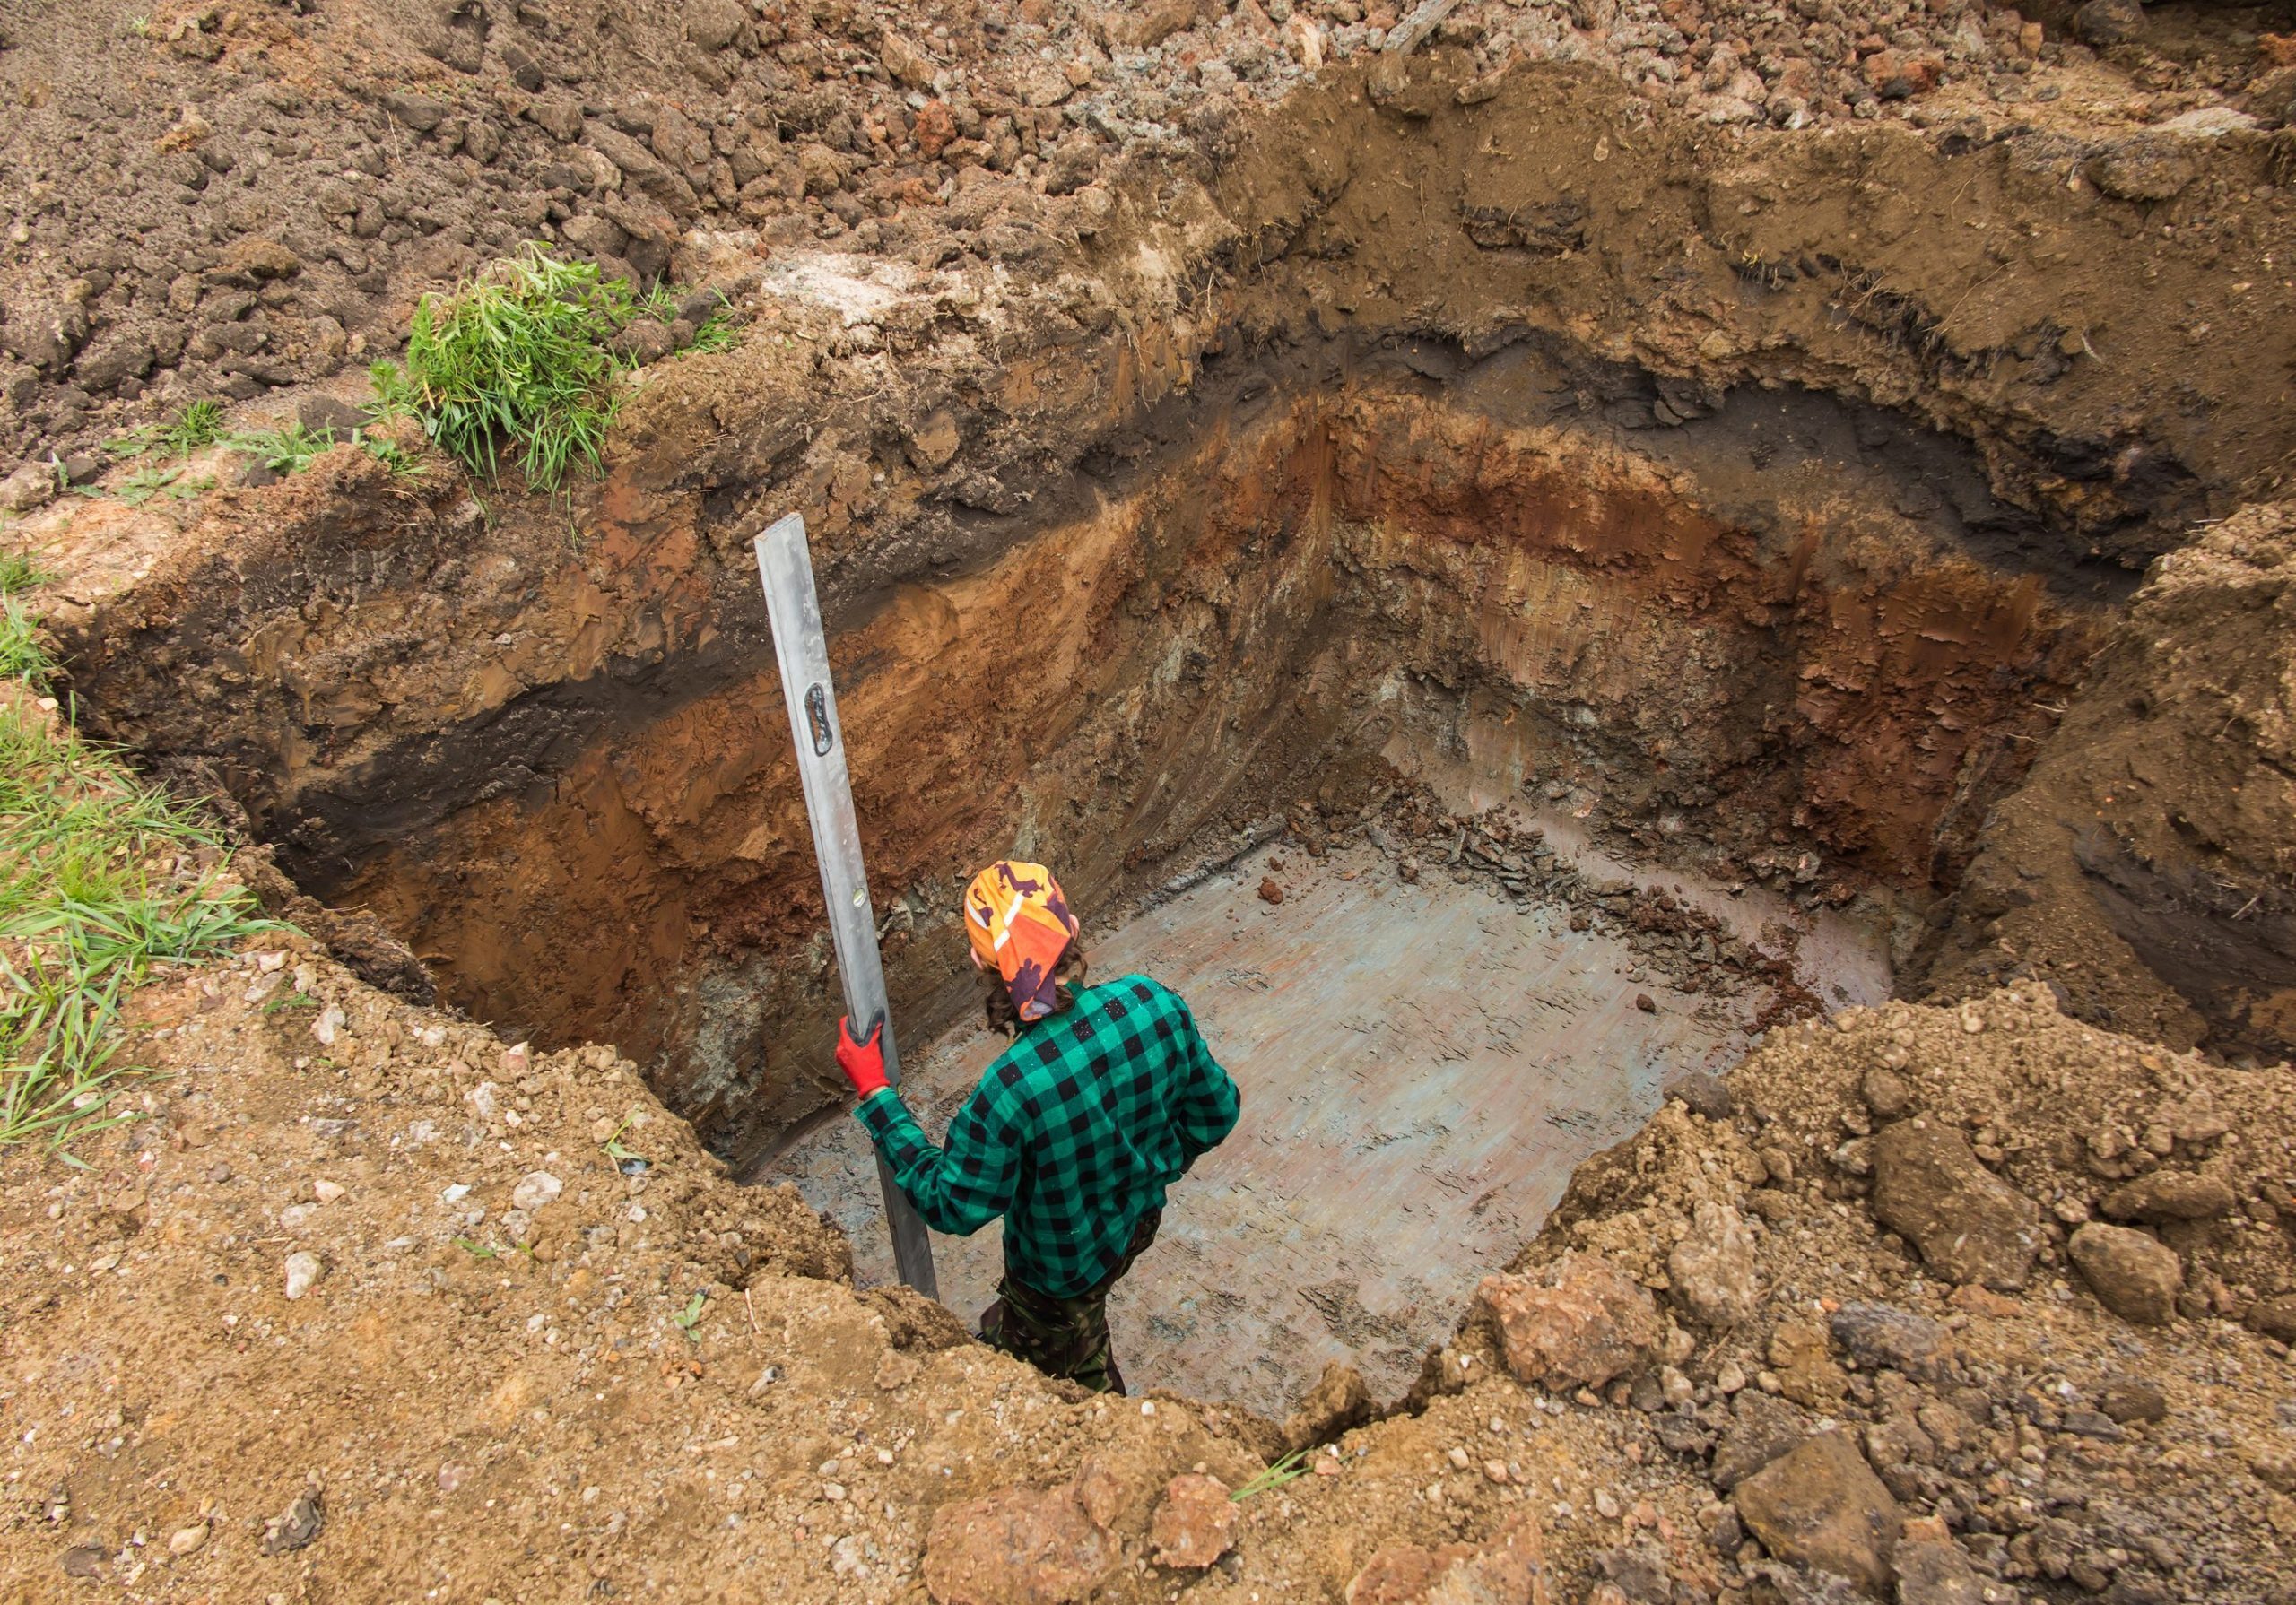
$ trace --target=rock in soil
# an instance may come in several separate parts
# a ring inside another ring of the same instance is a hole
[[[2134,1229],[2092,1222],[2074,1232],[2067,1245],[2070,1257],[2100,1302],[2122,1318],[2139,1324],[2166,1324],[2176,1314],[2176,1298],[2184,1283],[2182,1265],[2176,1254],[2157,1240]]]
[[[1065,1485],[1049,1490],[1010,1487],[975,1499],[951,1502],[935,1512],[926,1541],[921,1570],[927,1592],[937,1605],[1066,1605],[1087,1596],[1119,1557],[1110,1535],[1089,1519],[1073,1488]]]
[[[1774,1557],[1847,1577],[1874,1596],[1883,1598],[1892,1578],[1891,1561],[1901,1518],[1900,1509],[1845,1431],[1837,1429],[1816,1436],[1739,1485],[1733,1498],[1740,1517]]]
[[[1199,1570],[1211,1566],[1232,1546],[1237,1508],[1225,1484],[1208,1475],[1185,1473],[1170,1480],[1152,1519],[1149,1537],[1152,1560],[1158,1566]]]
[[[1318,1382],[1285,1419],[1281,1431],[1287,1452],[1329,1442],[1371,1417],[1374,1402],[1363,1376],[1355,1367],[1337,1360],[1326,1362]]]
[[[1761,1305],[1761,1288],[1756,1268],[1753,1236],[1742,1217],[1729,1205],[1702,1200],[1695,1205],[1692,1227],[1669,1254],[1668,1275],[1675,1297],[1694,1318],[1711,1328],[1729,1328],[1751,1319]]]
[[[2231,1186],[2217,1176],[2160,1169],[2107,1193],[2099,1205],[2100,1212],[2116,1221],[2134,1220],[2155,1224],[2178,1220],[2213,1219],[2230,1213],[2236,1201]]]
[[[1653,1354],[1664,1332],[1652,1295],[1599,1255],[1573,1252],[1533,1275],[1501,1274],[1485,1278],[1475,1291],[1475,1307],[1495,1325],[1506,1366],[1518,1379],[1541,1382],[1552,1390],[1602,1386],[1616,1377],[1641,1370]]]
[[[1985,1583],[1973,1567],[1961,1546],[1949,1540],[1900,1544],[1893,1554],[1898,1605],[1987,1605],[1988,1595]]]
[[[1405,1542],[1379,1549],[1344,1590],[1345,1605],[1551,1605],[1552,1593],[1537,1518],[1526,1511],[1512,1519],[1483,1545],[1448,1544],[1434,1549]]]
[[[1730,1422],[1716,1449],[1711,1470],[1712,1482],[1726,1494],[1799,1445],[1809,1436],[1809,1421],[1794,1404],[1749,1389],[1736,1393],[1732,1401]]]
[[[1946,1381],[1952,1356],[1951,1332],[1942,1323],[1887,1305],[1853,1301],[1832,1315],[1829,1328],[1835,1342],[1868,1371],[1889,1367],[1925,1384],[1936,1384]]]
[[[325,1524],[325,1502],[320,1489],[309,1487],[298,1495],[282,1514],[266,1523],[262,1545],[264,1554],[275,1555],[299,1550],[310,1545],[319,1535]]]
[[[1916,1245],[1926,1262],[1939,1276],[2011,1290],[2025,1286],[2041,1240],[2039,1208],[1981,1166],[1966,1141],[1957,1133],[1922,1118],[1886,1126],[1873,1141],[1873,1211],[1879,1220]]]

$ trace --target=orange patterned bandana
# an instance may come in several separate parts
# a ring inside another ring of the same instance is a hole
[[[963,897],[967,928],[976,965],[983,968],[994,967],[1004,980],[1022,1021],[1033,1021],[1052,1011],[1055,999],[1054,968],[1080,928],[1051,872],[1040,864],[1001,860],[975,876]]]

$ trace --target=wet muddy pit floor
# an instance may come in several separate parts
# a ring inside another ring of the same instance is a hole
[[[1110,1300],[1116,1352],[1133,1390],[1165,1388],[1280,1417],[1327,1359],[1356,1364],[1378,1397],[1398,1397],[1456,1323],[1479,1277],[1503,1265],[1537,1229],[1578,1163],[1637,1130],[1678,1074],[1724,1070],[1743,1054],[1770,993],[1756,985],[1728,1000],[1684,992],[1601,928],[1574,933],[1565,901],[1516,901],[1436,869],[1405,884],[1388,855],[1361,843],[1318,860],[1279,843],[1134,917],[1090,946],[1096,979],[1146,972],[1181,993],[1243,1094],[1239,1128],[1170,1193],[1161,1234]],[[1796,978],[1831,1006],[1882,1002],[1890,989],[1883,941],[1845,915],[1802,914],[1760,889],[1734,896],[1684,874],[1598,865],[1709,908],[1748,941],[1783,919],[1797,932]],[[842,1115],[813,1126],[754,1178],[792,1182],[853,1241],[858,1281],[882,1284],[894,1276],[866,1136]],[[929,1135],[938,1139],[1004,1039],[968,1021],[912,1054],[906,1095]],[[996,1224],[970,1238],[934,1237],[942,1299],[970,1322],[994,1297],[1002,1250]]]

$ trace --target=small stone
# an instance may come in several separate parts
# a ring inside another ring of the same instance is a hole
[[[1508,1601],[1511,1605],[1551,1605],[1551,1586],[1537,1519],[1526,1509],[1479,1547],[1455,1543],[1433,1549],[1410,1543],[1391,1544],[1378,1550],[1347,1585],[1344,1596],[1345,1605],[1479,1605],[1484,1601]]]
[[[1848,1374],[1831,1358],[1826,1335],[1816,1327],[1797,1322],[1782,1323],[1772,1333],[1767,1355],[1783,1396],[1813,1409],[1830,1411],[1839,1409],[1848,1392]]]
[[[920,1573],[935,1605],[1048,1605],[1079,1600],[1090,1593],[1119,1559],[1119,1549],[1109,1534],[1089,1518],[1073,1486],[1049,1489],[1007,1488],[978,1498],[948,1502],[935,1511],[925,1544]]]
[[[1875,1067],[1868,1070],[1863,1079],[1861,1090],[1865,1102],[1874,1118],[1884,1122],[1898,1119],[1909,1111],[1913,1102],[1912,1090],[1903,1078],[1886,1067]]]
[[[2152,1172],[2107,1194],[2100,1202],[2100,1212],[2113,1220],[2136,1220],[2150,1223],[2216,1219],[2230,1213],[2236,1201],[2231,1188],[2221,1179],[2209,1176],[2163,1170]]]
[[[1846,1576],[1877,1597],[1888,1588],[1892,1557],[1902,1517],[1900,1507],[1864,1459],[1847,1431],[1836,1430],[1815,1436],[1737,1486],[1733,1500],[1741,1517],[1771,1555],[1784,1560]]]
[[[299,1251],[287,1255],[284,1264],[284,1297],[290,1300],[301,1299],[326,1273],[326,1265],[318,1255],[308,1251]]]
[[[1761,1306],[1762,1291],[1756,1268],[1754,1239],[1745,1222],[1731,1206],[1702,1200],[1696,1204],[1691,1228],[1671,1251],[1666,1266],[1673,1293],[1692,1316],[1710,1328],[1728,1328],[1750,1320]]]
[[[2171,200],[2180,194],[2198,177],[2199,166],[2179,141],[2167,136],[2130,138],[2092,158],[2084,169],[2087,177],[2101,192],[2119,199],[2150,204]],[[2146,1132],[2147,1144],[2159,1153],[2173,1152],[2174,1128],[2164,1124],[2158,1129],[2170,1141],[2167,1148],[2153,1146],[2152,1130]],[[2135,5],[2135,0],[2090,0],[2091,6],[2108,4]]]
[[[563,1184],[560,1178],[549,1172],[537,1170],[527,1174],[513,1188],[511,1201],[513,1207],[531,1214],[554,1202],[561,1194]]]
[[[1928,1121],[1915,1118],[1891,1124],[1871,1141],[1874,1171],[1873,1211],[1882,1223],[1912,1242],[1933,1271],[1957,1282],[1979,1282],[1994,1288],[2022,1288],[2026,1283],[2041,1240],[2039,1207],[1982,1167],[1963,1138]]]
[[[1257,889],[1257,895],[1260,900],[1274,905],[1279,905],[1284,901],[1284,893],[1282,888],[1273,878],[1264,877]]]
[[[1726,1493],[1802,1443],[1808,1436],[1805,1419],[1791,1405],[1758,1391],[1739,1392],[1733,1400],[1730,1423],[1716,1448],[1710,1476],[1717,1487]]]
[[[1634,998],[1634,1007],[1639,1011],[1647,1014],[1654,1014],[1657,1011],[1655,1000],[1647,992],[1638,992]]]
[[[320,1204],[328,1204],[338,1201],[346,1194],[347,1189],[341,1184],[321,1178],[313,1183],[313,1195]]]
[[[2281,1494],[2296,1494],[2296,1456],[2274,1452],[2266,1452],[2257,1456],[2250,1463],[2250,1470],[2257,1478],[2267,1487]]]
[[[325,1517],[323,1496],[317,1488],[306,1488],[290,1505],[284,1512],[266,1523],[262,1546],[265,1554],[274,1555],[299,1550],[312,1543],[323,1529]]]
[[[2073,13],[2072,25],[2074,33],[2083,44],[2102,48],[2128,42],[2144,30],[2144,14],[2141,0],[2088,0]]]
[[[912,430],[907,444],[907,453],[912,464],[921,473],[937,473],[948,466],[953,460],[961,446],[961,435],[954,415],[944,408],[929,414]]]
[[[1733,1358],[1723,1362],[1717,1369],[1714,1381],[1715,1387],[1726,1396],[1736,1393],[1747,1385],[1748,1379],[1741,1365]]]
[[[844,1486],[833,1481],[823,1483],[821,1489],[821,1495],[823,1499],[831,1503],[844,1502],[848,1496],[848,1491]]]
[[[1927,92],[1937,85],[1944,65],[1943,58],[1935,55],[1884,49],[1869,56],[1861,65],[1864,77],[1876,97],[1884,100],[1907,99]]]
[[[2169,1402],[2161,1388],[2147,1381],[2124,1378],[2109,1384],[2099,1395],[2099,1410],[2116,1424],[2126,1425],[2156,1422],[2167,1417]]]
[[[1152,1519],[1150,1536],[1152,1559],[1159,1566],[1199,1570],[1213,1566],[1232,1545],[1237,1507],[1225,1485],[1210,1475],[1185,1473],[1170,1480]]]
[[[1470,1462],[1470,1457],[1467,1452],[1463,1446],[1454,1445],[1447,1451],[1446,1458],[1454,1469],[1463,1471],[1467,1469]]]
[[[1651,1294],[1598,1254],[1571,1252],[1534,1275],[1487,1276],[1477,1288],[1474,1303],[1497,1330],[1507,1366],[1518,1381],[1540,1382],[1552,1391],[1601,1384],[1644,1367],[1664,1332]]]
[[[1950,1367],[1953,1348],[1951,1333],[1941,1323],[1884,1304],[1856,1302],[1848,1304],[1832,1315],[1829,1327],[1833,1340],[1861,1366],[1870,1370],[1889,1367],[1918,1381],[1934,1384],[1943,1380]]]
[[[2285,1343],[2296,1344],[2296,1294],[2284,1294],[2258,1301],[2248,1312],[2246,1322],[2251,1328],[2263,1335]]]
[[[210,1534],[209,1523],[203,1522],[174,1531],[170,1536],[167,1546],[170,1553],[177,1557],[187,1556],[196,1552],[206,1544]]]
[[[1984,1605],[1989,1596],[1985,1583],[1959,1544],[1947,1540],[1900,1543],[1892,1557],[1899,1605]]]
[[[46,505],[56,498],[57,489],[55,472],[44,463],[25,463],[0,482],[0,512],[28,513]]]
[[[2175,1315],[2175,1299],[2183,1283],[2182,1264],[2173,1251],[2140,1231],[2093,1222],[2077,1230],[2067,1243],[2068,1254],[2101,1304],[2123,1318],[2139,1324],[2165,1324]]]

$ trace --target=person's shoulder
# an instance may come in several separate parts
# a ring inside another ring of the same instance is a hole
[[[1135,974],[1122,976],[1091,989],[1091,995],[1096,1004],[1103,1005],[1117,1012],[1162,1015],[1187,1015],[1187,1005],[1178,994],[1150,976]]]

